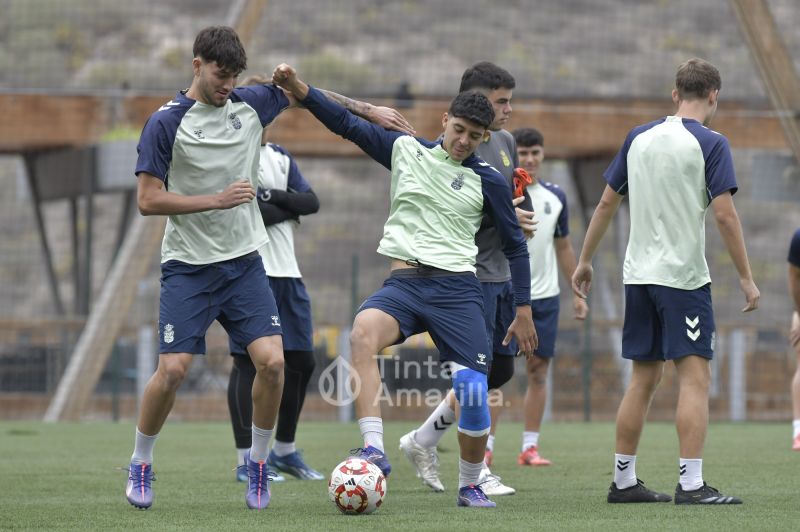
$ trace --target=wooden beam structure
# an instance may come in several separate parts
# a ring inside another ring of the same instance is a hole
[[[135,218],[124,242],[103,285],[102,291],[82,331],[43,420],[51,422],[63,420],[80,421],[85,405],[91,396],[107,363],[120,330],[125,326],[129,311],[135,300],[139,281],[151,265],[153,257],[157,251],[163,235],[166,217],[161,216],[139,217]]]
[[[268,0],[239,0],[229,14],[227,25],[236,28],[237,33],[243,43],[249,43],[260,22],[260,21]]]
[[[27,153],[69,147],[84,147],[97,142],[108,126],[108,112],[110,108],[110,99],[100,96],[76,94],[16,93],[0,93],[0,108],[5,119],[0,120],[0,153]]]
[[[730,0],[741,31],[750,50],[756,67],[760,75],[796,159],[800,164],[800,79],[794,67],[793,61],[781,37],[769,6],[767,0]]]
[[[539,128],[546,135],[549,156],[564,158],[614,154],[631,128],[672,112],[671,102],[666,94],[663,100],[635,100],[625,101],[596,99],[552,100],[514,100],[514,110],[509,128],[532,126]],[[96,143],[109,128],[110,98],[92,95],[0,94],[0,109],[8,110],[0,124],[0,153],[21,153],[73,146],[78,147]],[[789,148],[778,114],[767,108],[741,102],[727,102],[723,99],[713,127],[727,136],[734,148],[780,150]],[[362,154],[358,148],[332,134],[304,110],[289,110],[276,120],[271,140],[284,146],[296,156],[356,156]],[[413,107],[401,110],[422,137],[435,138],[441,131],[441,117],[450,102],[444,99],[418,100]],[[154,95],[129,95],[122,101],[123,115],[130,126],[138,130],[154,110],[174,96],[169,93]],[[372,103],[392,106],[392,101],[376,101]]]

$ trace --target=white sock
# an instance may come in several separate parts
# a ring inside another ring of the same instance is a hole
[[[296,452],[295,442],[282,442],[276,439],[272,447],[272,451],[279,457],[285,456]]]
[[[137,426],[135,438],[135,446],[133,454],[130,461],[135,464],[153,464],[153,450],[158,434],[150,436],[140,432]]]
[[[383,452],[384,450],[382,417],[365,417],[358,420],[360,431],[364,440],[365,446],[371,446],[376,448]]]
[[[482,470],[485,464],[482,461],[474,464],[466,461],[460,458],[459,461],[459,488],[471,485],[477,485]]]
[[[486,450],[491,452],[492,450],[493,452],[493,447],[495,440],[495,436],[491,434],[488,437],[486,445]]]
[[[615,453],[614,476],[614,482],[618,489],[624,489],[633,486],[637,484],[637,479],[635,470],[636,460],[636,455],[627,455]]]
[[[427,448],[436,447],[448,428],[454,424],[456,420],[455,410],[451,409],[445,398],[436,408],[421,426],[416,430],[414,438],[417,443],[422,446]]]
[[[250,454],[250,448],[237,448],[238,464],[236,465],[247,465],[247,460]]]
[[[538,446],[539,432],[525,431],[524,430],[523,435],[522,450],[523,452],[529,448]]]
[[[250,452],[250,460],[257,462],[266,461],[269,448],[269,444],[273,430],[274,429],[264,429],[257,427],[253,423],[252,428],[252,442]]]
[[[793,420],[793,437],[796,438],[800,435],[800,419],[797,419]]]
[[[691,491],[696,490],[703,486],[702,465],[702,459],[691,459],[679,458],[679,479],[681,487],[685,491]]]

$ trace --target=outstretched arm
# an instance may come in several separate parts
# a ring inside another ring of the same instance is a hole
[[[725,192],[713,198],[711,205],[718,228],[726,247],[737,270],[739,277],[740,286],[746,298],[746,304],[741,312],[747,312],[757,309],[760,297],[760,293],[753,280],[745,245],[740,221],[733,203],[731,192]]]
[[[376,124],[386,129],[392,130],[412,135],[416,133],[414,129],[404,116],[398,111],[390,107],[378,106],[365,102],[353,99],[329,90],[323,89],[319,89],[328,99],[340,105],[357,116]],[[305,106],[302,101],[305,97],[298,97],[293,93],[284,88],[287,97],[290,103],[289,107],[295,107],[304,108]]]
[[[411,135],[415,135],[415,130],[402,114],[398,111],[390,107],[378,106],[365,102],[355,100],[326,89],[319,89],[329,99],[343,106],[354,114],[386,129],[392,130]]]
[[[572,277],[572,288],[574,293],[581,298],[586,298],[591,287],[593,270],[591,264],[592,259],[601,240],[622,201],[623,196],[614,191],[610,186],[606,185],[597,207],[589,223],[578,263]]]
[[[392,131],[388,131],[381,127],[358,117],[340,105],[328,99],[318,90],[310,87],[298,77],[295,69],[289,65],[280,64],[273,73],[273,82],[292,94],[296,98],[319,120],[330,130],[357,144],[364,152],[387,168],[391,169],[391,158],[393,143],[403,134]]]

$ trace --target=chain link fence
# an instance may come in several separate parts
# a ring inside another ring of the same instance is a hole
[[[7,141],[0,150],[0,411],[5,418],[40,418],[50,401],[136,211],[132,159],[141,125],[119,103],[134,94],[169,99],[175,90],[189,86],[192,39],[201,27],[230,21],[233,11],[254,2],[221,3],[202,0],[119,2],[111,0],[0,0],[0,97],[15,118],[2,127]],[[658,2],[575,0],[532,3],[510,0],[491,7],[478,3],[366,0],[336,0],[322,4],[308,0],[264,1],[248,43],[249,73],[268,72],[281,61],[295,64],[309,82],[356,98],[440,113],[441,103],[455,95],[463,69],[480,60],[492,60],[515,74],[518,116],[532,116],[568,99],[589,114],[613,117],[621,112],[620,102],[650,103],[655,117],[667,107],[676,66],[690,56],[703,56],[719,66],[723,79],[722,101],[736,103],[729,112],[744,122],[775,118],[727,0],[665,0]],[[712,396],[712,416],[721,419],[785,419],[790,416],[789,379],[795,365],[786,337],[792,305],[786,287],[786,257],[790,236],[800,224],[800,171],[785,142],[772,148],[738,142],[733,149],[740,190],[735,197],[762,303],[758,312],[745,316],[736,273],[712,221],[707,223],[707,250],[719,337]],[[375,253],[388,210],[389,178],[385,169],[362,156],[319,156],[310,148],[297,157],[299,167],[322,201],[320,213],[304,218],[295,234],[298,258],[312,301],[318,363],[305,416],[330,417],[335,410],[318,395],[321,374],[339,352],[358,303],[380,286],[388,271],[388,261]],[[628,233],[624,205],[596,256],[596,277],[590,320],[583,324],[571,318],[571,294],[563,279],[558,353],[553,370],[549,414],[556,419],[612,419],[630,371],[618,356],[622,310],[621,263]],[[158,308],[158,259],[137,286],[136,303],[130,311],[84,417],[104,419],[133,416],[141,377],[140,356],[152,356]],[[224,331],[215,325],[209,333],[207,356],[198,358],[181,392],[198,398],[176,404],[176,416],[188,419],[227,418],[224,396],[230,363]],[[565,188],[570,204],[571,241],[577,253],[602,183],[602,170],[614,153],[599,153],[582,167],[557,144],[545,146],[559,157],[548,158],[542,175]],[[35,96],[38,110],[50,105],[54,117],[65,97],[84,96],[102,104],[101,112],[89,103],[83,115],[93,123],[85,141],[65,146],[22,146],[10,140],[37,125],[25,118],[35,109],[13,109],[21,96]],[[782,38],[800,72],[800,7],[792,0],[769,0]],[[421,338],[389,351],[385,357],[413,360],[437,357],[429,339]],[[440,379],[397,377],[392,364],[384,364],[384,379],[394,389],[447,387]],[[670,419],[677,387],[670,369],[653,406],[653,415]],[[504,390],[511,417],[520,417],[525,365],[519,360],[517,376]],[[563,122],[571,142],[579,146],[586,132],[575,121]],[[418,417],[424,406],[388,409],[387,417]],[[104,156],[120,141],[129,152],[118,165]],[[512,117],[510,128],[539,125]],[[98,183],[85,181],[86,168],[94,168]],[[545,138],[560,138],[564,130],[543,130]]]

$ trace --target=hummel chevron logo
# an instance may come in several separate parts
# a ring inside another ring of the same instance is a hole
[[[439,419],[434,421],[434,424],[435,430],[439,431],[446,430],[448,426],[452,425],[454,423],[445,421],[444,416],[440,416],[440,418]]]
[[[683,476],[687,471],[687,466],[684,464],[679,467],[680,472],[680,476]]]
[[[630,461],[626,461],[618,460],[617,463],[617,468],[619,471],[623,471],[627,469],[630,463]]]
[[[173,100],[169,102],[168,102],[159,108],[158,111],[161,111],[180,105],[180,102]]]
[[[689,328],[686,331],[687,335],[692,341],[696,341],[700,335],[700,331],[698,327],[699,323],[699,316],[697,316],[691,321],[687,315],[685,318],[685,322]],[[696,328],[696,330],[692,330]]]

